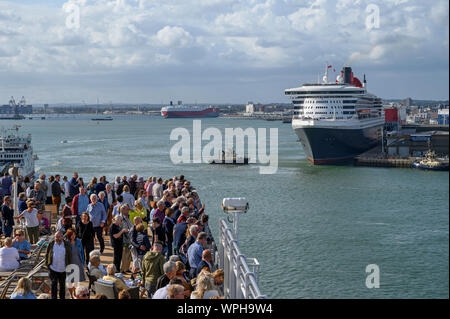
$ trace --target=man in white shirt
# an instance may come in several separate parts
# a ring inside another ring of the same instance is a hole
[[[66,268],[71,262],[71,247],[69,243],[63,240],[63,235],[61,231],[56,232],[54,241],[51,241],[48,245],[45,258],[46,261],[46,265],[49,270],[49,277],[51,281],[51,289],[52,299],[57,299],[58,291],[58,283],[59,285],[59,295],[60,299],[65,299],[65,290],[66,272]]]

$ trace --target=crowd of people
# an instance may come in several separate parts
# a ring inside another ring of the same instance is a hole
[[[106,176],[93,177],[88,184],[75,172],[70,179],[61,175],[48,176],[42,175],[33,183],[27,178],[18,180],[18,212],[14,214],[11,192],[14,185],[7,173],[0,179],[1,215],[1,232],[4,237],[4,247],[0,248],[0,271],[16,270],[22,260],[29,257],[33,245],[37,244],[41,235],[53,235],[46,249],[45,263],[48,268],[52,294],[44,298],[65,299],[67,288],[72,298],[84,299],[91,294],[81,283],[89,279],[114,283],[121,299],[130,298],[129,289],[138,285],[148,298],[159,299],[198,299],[223,298],[224,271],[215,268],[213,261],[208,216],[196,190],[183,175],[166,180],[154,176],[145,180],[137,175],[118,177],[112,182],[108,182]],[[36,298],[31,291],[30,283],[23,277],[11,298]],[[53,234],[49,221],[43,213],[47,204],[55,205],[59,216]],[[113,262],[103,266],[105,243],[104,236],[108,236],[113,252]],[[67,283],[67,269],[68,265],[78,267],[80,275]],[[130,276],[130,280],[124,280],[125,276]],[[98,299],[107,298],[101,294]],[[24,227],[13,227],[20,224]],[[95,242],[99,248],[95,250]]]

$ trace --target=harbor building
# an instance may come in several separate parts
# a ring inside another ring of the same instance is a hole
[[[446,109],[440,109],[438,112],[438,116],[437,121],[438,125],[449,125],[449,110],[448,108]]]
[[[387,152],[389,157],[398,157],[403,158],[424,156],[429,150],[436,152],[437,155],[444,157],[449,155],[449,131],[429,131],[427,132],[423,132],[406,135],[400,134],[387,138]]]
[[[246,106],[246,113],[251,114],[253,114],[256,110],[255,104],[252,102],[248,102]]]

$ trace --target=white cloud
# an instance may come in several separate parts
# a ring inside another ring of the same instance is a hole
[[[66,24],[67,13],[62,8],[43,4],[24,5],[10,0],[0,2],[0,69],[4,72],[38,72],[48,76],[112,74],[132,78],[135,70],[163,76],[172,72],[170,68],[175,64],[180,75],[170,79],[189,83],[193,73],[198,72],[200,79],[221,81],[225,73],[233,73],[232,79],[239,79],[243,73],[247,77],[256,71],[255,80],[261,79],[261,73],[268,77],[285,72],[314,72],[327,60],[335,65],[341,65],[349,61],[366,67],[405,68],[420,59],[427,62],[427,68],[448,65],[448,1],[394,0],[341,0],[337,1],[313,0],[161,0],[70,0],[65,2],[80,5],[80,29],[67,29]],[[380,9],[380,28],[369,31],[365,28],[366,7],[374,2]],[[5,88],[9,82],[0,82]]]
[[[158,31],[156,35],[157,40],[164,46],[169,47],[185,47],[189,45],[192,41],[192,36],[181,27],[166,26]]]

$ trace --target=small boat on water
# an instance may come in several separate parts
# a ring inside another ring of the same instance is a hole
[[[449,169],[449,164],[444,162],[437,159],[435,152],[431,151],[428,151],[424,159],[423,159],[419,161],[415,161],[413,164],[413,168],[424,170],[446,171],[450,170]]]
[[[107,116],[109,117],[105,117],[93,118],[90,120],[94,121],[112,121],[113,119],[114,118]]]
[[[227,161],[228,157],[226,155],[225,151],[222,151],[222,155],[221,158],[211,160],[210,162],[209,160],[209,164],[213,164],[232,165],[248,165],[249,163],[249,159],[246,157],[237,157],[234,151],[232,157],[233,160],[231,161]]]

